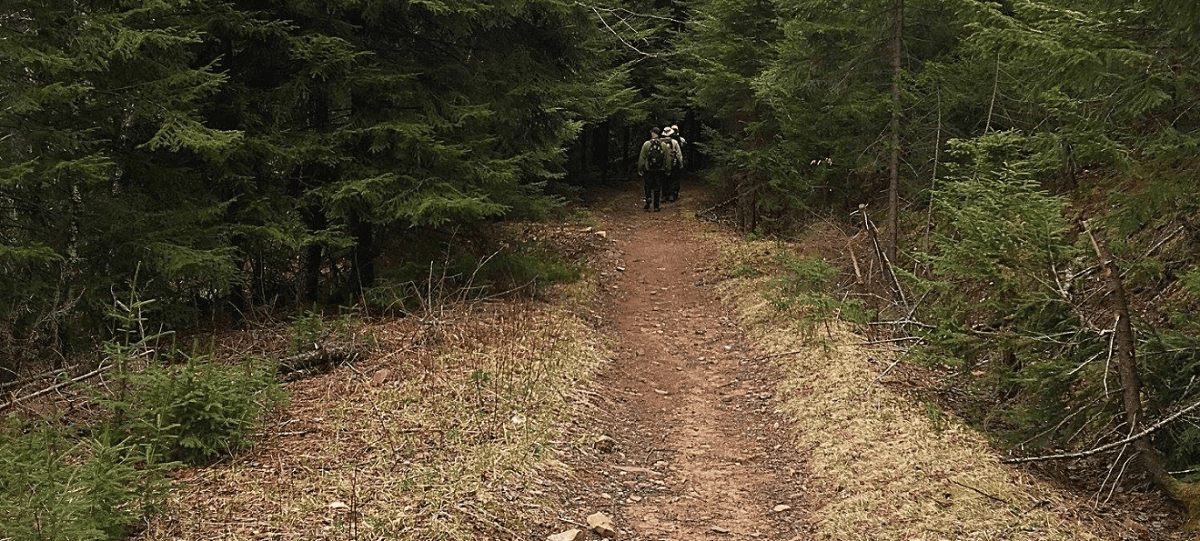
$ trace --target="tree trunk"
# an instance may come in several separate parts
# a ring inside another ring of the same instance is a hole
[[[894,0],[894,6],[891,45],[893,75],[892,86],[891,136],[889,167],[888,216],[886,251],[889,261],[897,262],[899,235],[898,212],[899,204],[898,199],[899,179],[901,94],[900,84],[902,72],[903,25],[904,17],[904,0]]]
[[[1116,323],[1115,340],[1119,374],[1122,386],[1123,409],[1130,434],[1138,433],[1144,426],[1144,414],[1141,403],[1140,375],[1136,355],[1136,343],[1126,296],[1119,269],[1101,233],[1094,233],[1085,221],[1084,226],[1087,231],[1099,260],[1105,281],[1113,300]],[[1163,464],[1160,455],[1146,436],[1133,442],[1141,466],[1152,482],[1171,498],[1186,509],[1189,529],[1197,529],[1200,525],[1200,487],[1178,481],[1169,474]]]

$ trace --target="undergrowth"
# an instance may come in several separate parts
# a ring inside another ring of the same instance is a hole
[[[139,299],[135,293],[118,302],[110,314],[115,324],[115,338],[105,343],[103,365],[108,373],[96,384],[79,384],[80,395],[100,416],[84,424],[53,418],[22,418],[11,414],[0,438],[0,502],[0,534],[9,539],[49,541],[103,540],[123,538],[148,515],[159,509],[170,490],[166,471],[186,462],[199,462],[250,446],[252,430],[265,410],[281,403],[283,391],[274,378],[274,366],[250,358],[238,366],[219,364],[202,355],[187,355],[161,343],[170,338],[169,333],[147,333],[144,311],[153,301]]]

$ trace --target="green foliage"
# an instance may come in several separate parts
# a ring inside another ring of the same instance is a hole
[[[1180,282],[1194,298],[1200,298],[1200,267],[1196,267],[1184,273],[1180,277]]]
[[[163,476],[165,465],[128,442],[106,443],[100,439],[67,437],[68,427],[44,426],[28,426],[10,418],[0,432],[0,497],[5,503],[0,509],[0,529],[7,538],[46,541],[114,540],[124,538],[146,513],[151,511],[165,499],[168,483]]]
[[[492,289],[521,287],[527,285],[538,285],[574,282],[583,276],[584,267],[580,261],[570,261],[559,251],[540,243],[527,243],[502,252],[483,264],[476,276],[481,283],[490,284]]]
[[[863,303],[855,299],[840,301],[830,295],[833,285],[832,281],[839,273],[838,268],[823,260],[797,258],[790,250],[777,246],[775,259],[779,269],[770,282],[772,293],[767,295],[768,302],[779,312],[790,312],[798,310],[804,331],[808,335],[813,335],[818,324],[827,323],[829,318],[843,318],[853,322],[864,320]]]
[[[174,365],[151,364],[143,369],[117,377],[117,383],[125,387],[129,398],[120,403],[105,401],[107,406],[122,411],[121,423],[110,430],[133,445],[144,446],[153,456],[195,463],[249,447],[252,443],[251,435],[263,413],[283,403],[284,392],[275,379],[274,366],[248,358],[241,366],[214,362],[204,357],[189,357],[184,364]]]
[[[322,312],[316,309],[311,309],[305,311],[293,319],[291,326],[291,344],[288,351],[294,353],[311,350],[321,342],[326,329],[325,321]]]
[[[196,462],[245,448],[251,444],[250,435],[260,416],[266,411],[282,403],[284,392],[275,379],[275,367],[249,359],[239,366],[215,363],[202,356],[186,356],[183,364],[168,364],[170,359],[158,354],[158,344],[167,334],[146,335],[145,309],[154,302],[139,298],[136,281],[126,302],[118,301],[109,316],[115,321],[115,339],[105,343],[106,362],[115,367],[110,388],[116,388],[115,393],[100,389],[93,389],[97,401],[112,415],[103,432],[107,442],[122,442],[154,461],[182,460]]]
[[[1022,137],[1006,132],[969,142],[950,142],[950,155],[964,160],[952,168],[934,198],[939,217],[934,254],[930,258],[931,266],[939,276],[990,282],[991,303],[1006,303],[1051,278],[1053,265],[1069,259],[1073,251],[1063,236],[1067,228],[1062,215],[1066,200],[1049,195],[1031,179],[1030,163],[1009,160],[1010,156],[1019,158]]]
[[[341,308],[336,318],[329,319],[320,308],[315,307],[304,311],[292,319],[289,352],[296,353],[311,350],[328,340],[346,343],[355,342],[354,330],[361,322],[358,310],[353,307],[347,307]]]
[[[754,277],[762,273],[753,265],[749,263],[742,262],[735,267],[732,274],[735,277]]]
[[[464,245],[453,247],[458,252],[444,255],[440,260],[429,261],[423,265],[414,261],[401,268],[392,269],[385,281],[391,284],[370,289],[367,294],[368,301],[377,308],[413,313],[427,313],[453,302],[475,299],[494,294],[523,293],[537,293],[539,289],[549,285],[574,282],[581,279],[586,269],[584,262],[570,259],[560,248],[545,240],[510,243],[487,255],[482,255]]]

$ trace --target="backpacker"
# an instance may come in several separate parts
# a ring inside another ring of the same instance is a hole
[[[650,140],[651,144],[647,151],[647,169],[658,171],[669,170],[669,164],[666,162],[670,152],[669,141],[660,138]]]

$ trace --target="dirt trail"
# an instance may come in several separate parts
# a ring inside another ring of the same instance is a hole
[[[596,213],[621,251],[621,259],[611,291],[616,294],[612,313],[618,340],[616,361],[599,379],[616,403],[608,416],[608,431],[618,444],[599,469],[600,500],[616,516],[626,539],[656,540],[751,539],[806,539],[810,537],[804,506],[805,462],[786,441],[786,425],[777,413],[770,364],[753,358],[733,318],[726,315],[707,274],[718,254],[713,242],[702,235],[716,231],[696,221],[689,212],[702,202],[685,190],[679,202],[665,204],[661,212],[642,212],[639,190],[628,189],[602,195]]]

